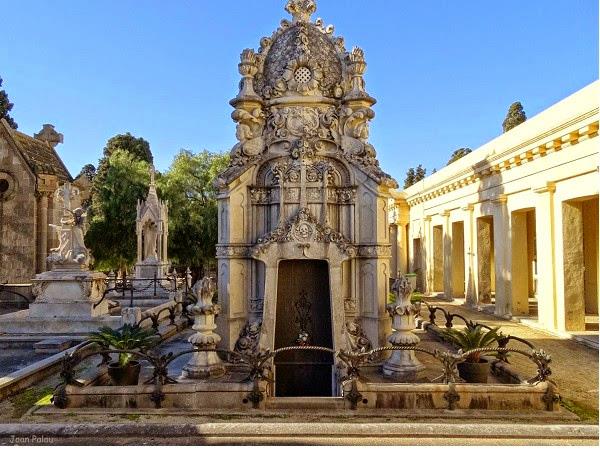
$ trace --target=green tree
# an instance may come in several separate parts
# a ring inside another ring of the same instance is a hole
[[[449,165],[454,162],[468,154],[472,152],[471,148],[465,147],[467,148],[460,148],[454,151],[451,156],[447,164],[448,165]]]
[[[151,152],[149,143],[143,138],[137,138],[128,132],[125,134],[119,134],[109,139],[103,151],[104,157],[109,157],[117,150],[124,150],[133,155],[136,159],[150,163],[153,163],[153,156]]]
[[[213,153],[205,150],[195,154],[187,150],[181,150],[175,157],[169,169],[157,182],[163,197],[169,203],[169,257],[178,265],[192,267],[196,272],[214,266],[215,256],[215,246],[217,242],[218,223],[217,192],[212,183],[218,174],[226,168],[229,158],[228,154]]]
[[[527,118],[522,105],[520,102],[515,102],[510,105],[507,115],[502,125],[503,127],[503,132],[506,132],[526,121]]]
[[[14,120],[9,114],[9,113],[13,107],[13,103],[10,102],[7,94],[5,90],[0,90],[0,119],[5,119],[9,125],[14,129],[17,129],[18,127],[17,123]],[[0,76],[0,87],[2,87],[3,80]]]
[[[78,178],[83,175],[90,181],[94,181],[93,180],[96,174],[96,169],[94,165],[92,164],[85,164],[79,173],[75,178]]]
[[[426,175],[426,168],[425,170],[420,163],[416,168],[410,168],[408,169],[404,183],[404,187],[405,189],[422,180]]]
[[[411,186],[415,183],[415,169],[411,167],[411,168],[408,169],[404,182],[404,187],[405,189]]]
[[[134,154],[122,149],[115,149],[109,156],[104,158],[105,164],[102,174],[98,174],[94,179],[92,186],[92,210],[90,225],[85,237],[85,241],[93,256],[96,269],[103,270],[118,268],[124,271],[135,262],[137,244],[135,230],[137,199],[143,199],[147,193],[149,182],[149,165],[147,161],[139,160]]]
[[[419,164],[415,170],[415,183],[419,181],[420,181],[426,177],[426,174],[427,170],[423,168],[421,164]]]

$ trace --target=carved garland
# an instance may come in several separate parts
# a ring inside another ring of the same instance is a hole
[[[356,249],[347,238],[330,227],[322,224],[311,214],[308,208],[301,208],[296,215],[274,230],[258,240],[254,250],[254,254],[264,252],[272,243],[295,242],[302,244],[310,242],[315,242],[334,243],[344,253],[350,256],[356,256]]]

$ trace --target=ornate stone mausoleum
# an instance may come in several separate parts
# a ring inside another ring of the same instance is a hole
[[[231,101],[238,142],[231,151],[231,164],[217,180],[219,191],[219,243],[217,247],[219,300],[223,310],[219,318],[219,330],[225,344],[231,348],[246,324],[261,322],[260,346],[271,349],[302,343],[339,349],[343,347],[345,322],[358,319],[371,342],[383,344],[390,332],[390,321],[385,309],[389,288],[391,251],[387,207],[396,182],[380,169],[373,146],[367,141],[375,100],[366,92],[363,77],[366,67],[364,53],[360,48],[346,49],[343,38],[334,36],[333,27],[310,19],[316,8],[313,0],[291,0],[285,5],[293,20],[284,20],[272,36],[261,38],[259,50],[244,49],[238,68],[242,77],[238,96]],[[294,377],[300,372],[286,369],[299,361],[276,361],[278,375]],[[310,369],[312,374],[331,374],[332,360],[313,360],[323,370]]]

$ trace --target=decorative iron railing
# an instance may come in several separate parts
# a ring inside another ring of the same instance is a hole
[[[454,384],[460,380],[456,364],[463,361],[470,355],[477,352],[483,354],[502,354],[515,353],[523,355],[533,362],[537,367],[536,374],[526,382],[532,385],[544,381],[550,381],[547,407],[550,411],[557,398],[554,384],[549,380],[551,357],[542,349],[525,350],[507,347],[488,347],[473,349],[466,352],[453,353],[445,348],[432,350],[418,346],[387,346],[360,353],[349,352],[344,350],[338,351],[325,347],[313,346],[293,346],[270,350],[265,350],[252,354],[246,354],[228,350],[216,350],[220,355],[229,356],[241,367],[245,367],[248,371],[246,381],[252,381],[252,389],[243,402],[251,402],[256,409],[265,398],[260,386],[261,381],[273,383],[271,372],[273,358],[278,354],[285,352],[321,351],[332,354],[342,362],[346,373],[340,380],[343,386],[349,383],[351,388],[344,391],[344,397],[350,404],[351,409],[356,409],[359,402],[363,397],[359,390],[358,382],[361,378],[361,368],[377,354],[384,352],[401,350],[426,353],[441,363],[441,375],[433,380],[449,385],[449,391],[446,396],[449,409],[454,409],[457,399]],[[128,353],[149,362],[153,369],[152,376],[142,383],[155,385],[150,398],[156,408],[160,408],[165,397],[163,385],[178,383],[176,379],[169,376],[168,368],[171,363],[182,356],[200,352],[208,352],[213,350],[195,348],[176,353],[155,354],[151,351],[116,350],[103,348],[81,355],[83,349],[93,343],[85,342],[63,357],[61,374],[62,382],[55,390],[53,401],[56,407],[63,408],[68,407],[67,385],[78,385],[75,376],[75,368],[85,359],[98,355],[103,356],[99,366],[107,365],[111,361],[110,354]]]
[[[93,306],[94,309],[106,300],[110,298],[107,294],[114,293],[121,294],[123,300],[129,295],[129,306],[133,308],[135,293],[146,293],[151,290],[150,296],[156,297],[160,290],[172,293],[176,293],[182,291],[186,296],[191,288],[191,276],[188,270],[185,277],[178,277],[176,272],[169,274],[165,277],[158,277],[155,275],[151,278],[137,278],[124,276],[120,278],[108,275],[107,282],[108,286],[105,290],[102,296]]]
[[[444,328],[452,328],[454,325],[453,320],[457,318],[463,321],[466,327],[472,329],[478,326],[490,330],[493,328],[481,323],[466,319],[464,316],[455,313],[451,313],[442,307],[438,306],[433,306],[424,301],[420,303],[424,303],[428,309],[429,313],[429,323],[437,327],[436,320],[436,315],[438,311],[444,315],[445,321]],[[528,340],[512,335],[507,335],[499,333],[500,337],[498,340],[498,348],[505,348],[511,340],[521,342],[534,351],[535,346]],[[497,358],[507,363],[507,360],[504,352],[500,352]]]

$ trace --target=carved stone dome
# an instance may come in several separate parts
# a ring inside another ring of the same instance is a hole
[[[336,86],[339,92],[339,87],[342,81],[342,65],[335,47],[329,35],[312,23],[302,22],[296,22],[275,37],[265,59],[263,71],[264,82],[263,91],[269,97],[275,95],[289,87],[290,81],[302,95],[319,94],[328,97],[336,97]]]

